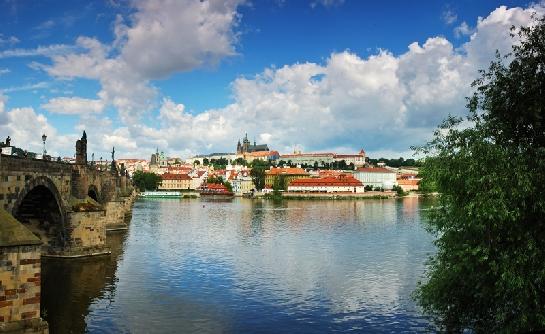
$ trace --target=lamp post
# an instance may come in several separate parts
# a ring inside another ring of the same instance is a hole
[[[45,133],[42,135],[43,147],[43,157],[42,157],[44,160],[47,153],[46,148],[46,141],[47,137]]]

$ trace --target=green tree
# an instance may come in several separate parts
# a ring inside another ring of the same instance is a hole
[[[231,192],[233,191],[231,183],[229,181],[225,181],[224,183],[223,181],[223,184],[227,189],[230,193]]]
[[[545,329],[545,163],[545,21],[542,17],[531,28],[521,28],[518,34],[522,42],[514,46],[511,54],[503,58],[498,57],[473,85],[476,89],[474,95],[468,99],[468,124],[462,124],[462,119],[449,117],[434,134],[434,138],[420,150],[430,156],[424,161],[423,176],[433,181],[439,191],[438,204],[429,214],[429,229],[436,234],[437,253],[431,258],[425,282],[419,286],[415,295],[425,312],[431,315],[442,329],[451,332],[460,332],[467,328],[478,333],[504,332],[509,333],[523,332]]]
[[[208,166],[209,164],[209,159],[208,158],[204,158],[203,161],[203,166]]]
[[[264,188],[265,184],[265,176],[266,170],[268,170],[271,165],[270,163],[271,162],[258,160],[256,159],[257,160],[253,160],[251,164],[252,168],[250,172],[250,176],[252,177],[252,180],[257,190],[260,191]]]
[[[240,157],[238,158],[234,161],[236,165],[238,165],[247,166],[247,162],[244,158]]]
[[[136,171],[132,177],[134,185],[141,191],[152,190],[156,190],[159,185],[160,185],[161,181],[161,177],[157,174],[148,172]]]

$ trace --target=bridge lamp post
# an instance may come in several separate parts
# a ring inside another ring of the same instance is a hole
[[[45,133],[42,135],[43,147],[43,158],[44,160],[47,153],[46,148],[46,141],[47,137]]]

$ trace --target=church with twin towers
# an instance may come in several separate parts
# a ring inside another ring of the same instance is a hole
[[[257,145],[255,139],[253,145],[251,143],[248,138],[247,133],[246,133],[244,138],[242,142],[239,140],[237,144],[237,154],[242,154],[256,152],[260,152],[269,151],[268,145],[266,144],[261,144]]]

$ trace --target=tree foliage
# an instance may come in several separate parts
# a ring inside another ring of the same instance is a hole
[[[433,316],[440,327],[448,332],[458,332],[469,329],[475,332],[521,332],[545,329],[545,95],[545,20],[540,18],[532,27],[520,29],[517,35],[522,42],[513,46],[513,53],[502,58],[499,54],[488,70],[481,72],[481,77],[474,82],[475,94],[468,99],[468,120],[450,117],[437,130],[432,141],[420,149],[430,155],[425,161],[421,173],[433,182],[439,192],[438,204],[429,214],[429,229],[436,234],[437,254],[432,257],[425,282],[416,291],[415,296],[426,312]]]
[[[264,188],[265,184],[265,175],[266,171],[268,168],[268,164],[262,163],[258,163],[259,160],[254,160],[252,163],[252,168],[250,172],[250,176],[252,177],[252,180],[257,190],[260,191]]]
[[[136,171],[132,177],[134,185],[141,191],[152,190],[156,190],[161,182],[161,178],[158,174],[148,172]]]

